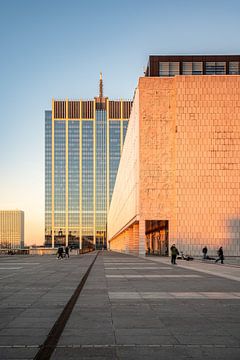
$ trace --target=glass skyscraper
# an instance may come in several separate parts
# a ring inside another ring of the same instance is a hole
[[[103,96],[102,85],[102,78],[100,84],[99,96],[87,101],[79,100],[52,100],[52,111],[45,111],[45,247],[55,247],[67,245],[78,248],[91,247],[101,248],[106,247],[106,229],[107,215],[112,195],[122,149],[127,129],[132,103],[131,101],[112,101]]]

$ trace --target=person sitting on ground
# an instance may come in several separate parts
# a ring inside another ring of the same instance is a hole
[[[171,262],[172,264],[176,264],[176,258],[178,254],[179,256],[179,252],[175,245],[176,244],[173,244],[170,249],[171,251]]]

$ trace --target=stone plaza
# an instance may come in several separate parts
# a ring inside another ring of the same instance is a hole
[[[240,265],[204,263],[200,260],[189,262],[179,259],[177,265],[170,265],[170,259],[151,256],[143,258],[107,251],[102,251],[78,256],[72,256],[68,259],[58,260],[53,256],[1,256],[0,261],[0,359],[35,359],[50,332],[96,255],[96,260],[55,346],[50,359],[185,359],[240,359]]]

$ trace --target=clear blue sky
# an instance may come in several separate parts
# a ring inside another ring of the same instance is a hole
[[[99,1],[63,0],[0,0],[0,41],[1,47],[0,66],[1,72],[0,87],[1,119],[0,138],[0,209],[17,208],[24,210],[26,217],[26,241],[31,242],[43,242],[44,206],[44,109],[51,109],[51,98],[91,98],[97,95],[99,72],[103,71],[104,85],[104,93],[111,98],[131,98],[139,76],[143,75],[143,69],[150,54],[217,54],[225,53],[235,54],[239,53],[240,15],[240,2],[231,0],[204,0],[200,1],[188,0],[151,0],[147,1],[137,0],[105,0]]]

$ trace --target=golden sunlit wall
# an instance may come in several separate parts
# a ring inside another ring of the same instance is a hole
[[[152,252],[162,254],[163,249],[167,253],[172,243],[176,243],[179,250],[189,254],[201,256],[203,246],[207,245],[210,255],[216,256],[217,249],[222,245],[226,255],[240,256],[240,189],[239,185],[240,167],[240,75],[210,75],[186,76],[182,75],[173,77],[150,77],[140,78],[131,116],[108,218],[108,238],[112,249],[128,252],[135,252],[136,246],[129,242],[132,223],[137,220],[138,227],[136,234],[139,247],[138,254],[143,255],[149,246]],[[163,243],[168,249],[161,247],[161,236],[163,236]],[[159,223],[159,228],[155,231],[152,226]],[[139,130],[133,132],[133,127]],[[135,150],[133,143],[137,144]]]

